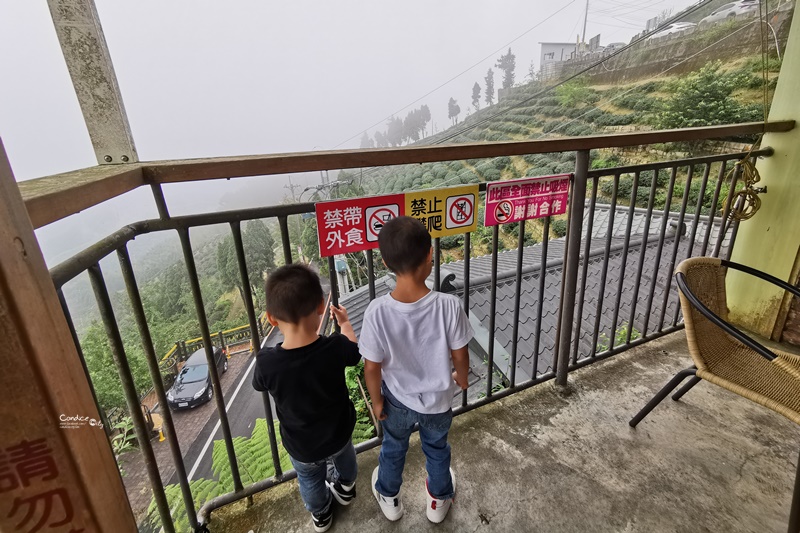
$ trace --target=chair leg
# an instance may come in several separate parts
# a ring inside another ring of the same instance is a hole
[[[684,380],[688,376],[695,376],[697,369],[693,367],[681,371],[676,374],[629,422],[630,426],[635,428],[640,421],[644,418]]]
[[[798,464],[794,487],[789,522],[788,533],[800,533],[800,458],[798,458]]]
[[[701,381],[701,378],[694,376],[680,389],[672,396],[672,401],[677,401],[697,384]]]

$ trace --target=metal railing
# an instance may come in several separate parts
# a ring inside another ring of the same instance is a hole
[[[488,303],[485,396],[470,402],[464,390],[456,415],[551,379],[566,385],[568,371],[604,358],[682,327],[670,275],[675,264],[686,255],[729,252],[736,226],[726,223],[731,206],[729,198],[718,216],[722,187],[735,188],[737,175],[726,185],[726,168],[746,154],[730,154],[591,171],[589,150],[596,146],[624,146],[600,137],[594,145],[583,140],[559,140],[557,145],[576,154],[566,238],[552,240],[548,238],[554,220],[543,218],[541,244],[526,247],[526,224],[519,224],[518,245],[513,270],[499,269],[499,226],[492,228],[489,278],[472,268],[485,259],[473,257],[470,233],[464,234],[463,261],[457,265],[462,279],[448,285],[462,297],[465,311],[474,314],[485,302],[476,300],[488,283]],[[80,345],[62,291],[63,285],[83,272],[88,272],[128,404],[164,531],[175,529],[145,423],[100,263],[103,258],[116,253],[158,401],[167,406],[164,384],[126,243],[149,232],[177,231],[179,237],[206,356],[234,490],[205,503],[198,511],[195,507],[170,409],[163,409],[163,424],[190,527],[202,532],[213,510],[295,477],[295,472],[281,470],[270,395],[262,393],[275,476],[243,486],[218,372],[213,359],[212,341],[190,237],[190,228],[222,223],[230,225],[253,346],[260,346],[260,325],[254,308],[242,238],[241,222],[254,219],[277,219],[285,263],[292,262],[288,217],[314,212],[314,203],[304,203],[171,217],[159,184],[151,185],[160,218],[130,224],[50,270],[79,353]],[[498,340],[498,291],[513,285],[512,331],[507,350],[510,359],[498,390],[494,378]],[[540,147],[529,142],[483,145],[477,154],[520,155],[523,145],[542,154],[553,142],[543,141]],[[679,136],[669,132],[666,140],[709,138],[739,131],[728,126]],[[535,309],[532,345],[522,344],[521,316],[530,312]],[[441,288],[443,266],[440,240],[434,239],[434,287]],[[367,253],[369,299],[376,298],[374,253]],[[339,302],[333,257],[328,259],[333,303]],[[705,206],[711,171],[719,166],[709,206]],[[436,160],[415,148],[407,161]],[[462,157],[467,151],[451,146],[444,160]],[[357,446],[359,452],[380,445],[378,436]],[[597,277],[601,291],[589,298],[588,283]],[[667,183],[658,187],[659,171],[668,173]],[[536,303],[523,311],[523,297]],[[766,157],[772,153],[766,148],[753,154]],[[665,140],[646,133],[649,143]],[[680,206],[674,205],[673,196],[680,197]],[[441,155],[442,146],[429,149]],[[528,253],[538,256],[538,261],[529,260]],[[319,162],[297,164],[314,167]],[[545,335],[545,326],[556,334]],[[637,194],[649,186],[646,196]],[[620,193],[630,184],[630,193]],[[240,170],[230,176],[248,174]]]

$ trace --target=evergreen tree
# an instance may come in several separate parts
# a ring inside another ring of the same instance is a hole
[[[510,48],[509,48],[507,53],[499,58],[495,66],[504,72],[502,88],[507,89],[512,87],[514,83],[515,57]]]
[[[448,103],[448,118],[450,118],[453,124],[456,124],[458,120],[458,116],[461,111],[460,107],[455,99],[451,97]]]
[[[275,241],[269,229],[263,221],[256,219],[247,222],[243,236],[243,244],[245,250],[249,282],[257,302],[261,300],[260,296],[263,291],[264,275],[275,269]]]
[[[426,125],[430,122],[431,118],[431,114],[429,109],[427,105],[422,105],[420,109],[421,127],[422,136],[425,137]]]
[[[375,144],[374,142],[368,134],[367,132],[364,132],[361,139],[360,144],[360,148],[364,149],[369,148],[374,148]]]
[[[383,148],[388,147],[388,141],[387,141],[385,136],[382,132],[378,131],[376,131],[374,136],[375,138],[375,143],[378,148]]]
[[[494,76],[493,71],[490,67],[487,72],[487,76],[484,78],[485,84],[485,101],[488,105],[492,105],[494,102]]]
[[[472,89],[472,103],[473,107],[476,111],[480,109],[480,105],[481,87],[476,81]]]
[[[402,119],[393,116],[387,124],[387,132],[385,137],[388,144],[392,146],[400,146],[403,141],[403,123]]]

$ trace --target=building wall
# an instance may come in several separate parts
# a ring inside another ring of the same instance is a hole
[[[762,179],[758,185],[767,187],[769,192],[761,195],[762,207],[753,218],[741,224],[731,260],[768,272],[781,279],[796,283],[800,266],[800,179],[798,175],[800,164],[800,127],[796,127],[791,132],[765,135],[762,144],[773,148],[776,152],[773,156],[758,162],[757,167]],[[732,320],[765,336],[779,339],[791,301],[782,290],[775,290],[742,274],[731,272],[728,281],[729,303]],[[800,101],[797,97],[797,89],[800,85],[800,17],[795,9],[792,26],[784,53],[781,72],[769,116],[769,120],[796,120],[800,125]]]

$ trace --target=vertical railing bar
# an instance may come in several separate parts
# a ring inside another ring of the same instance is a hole
[[[598,184],[599,178],[594,178],[592,182],[592,189],[589,209],[590,213],[587,223],[586,240],[584,248],[584,253],[579,294],[580,298],[578,302],[577,314],[572,355],[572,364],[576,363],[577,359],[580,340],[580,336],[583,323],[582,316],[586,296],[585,292],[588,275],[589,256],[591,251],[593,226],[594,222],[596,200],[598,189]]]
[[[642,336],[646,338],[652,311],[652,304],[655,293],[655,288],[657,283],[660,270],[664,242],[669,221],[668,217],[670,212],[672,197],[677,176],[677,166],[673,166],[665,202],[665,206],[662,215],[662,222],[657,249],[656,259],[655,257],[653,280],[649,292],[647,303],[647,308],[643,327]],[[667,272],[667,277],[671,277],[671,272]]]
[[[244,301],[248,317],[254,354],[260,350],[260,338],[254,305],[252,291],[249,280],[240,222],[235,221],[230,223],[240,276],[242,282]],[[275,477],[280,478],[282,474],[272,411],[271,399],[268,392],[262,391],[262,398],[265,409],[270,447]]]
[[[464,233],[464,257],[463,280],[463,291],[464,311],[469,318],[470,310],[469,306],[470,286],[470,267],[471,245],[471,233]],[[468,402],[468,394],[466,389],[462,391],[462,397],[461,399],[462,407],[466,406]]]
[[[610,251],[614,230],[614,226],[617,203],[617,197],[620,174],[616,172],[613,176],[613,184],[611,202],[609,209],[609,216],[602,269],[601,274],[601,280],[599,286],[599,292],[592,343],[592,357],[596,356],[596,349],[600,331],[600,325],[605,294],[605,290],[608,271],[608,266],[610,259]]]
[[[714,248],[713,257],[719,257],[719,253],[727,230],[729,227],[728,220],[730,213],[733,195],[742,171],[742,165],[737,162],[729,189],[720,223],[720,229],[718,238]]]
[[[720,161],[720,169],[718,174],[717,183],[709,217],[706,228],[701,252],[700,256],[705,256],[707,252],[716,212],[720,192],[723,181],[724,181],[726,164],[728,160]],[[706,164],[706,173],[710,172],[710,164]]]
[[[549,242],[549,238],[550,216],[544,218],[542,233],[542,241],[539,274],[539,280],[537,310],[536,324],[533,357],[532,379],[536,379],[538,374],[539,355],[543,308],[545,285],[545,279],[547,272],[546,268]],[[551,366],[555,366],[554,362]]]
[[[100,313],[106,332],[114,361],[116,365],[130,415],[146,468],[149,481],[153,492],[153,496],[164,530],[168,533],[174,533],[174,526],[155,457],[145,423],[121,336],[108,292],[99,263],[88,268],[88,272]]]
[[[738,232],[740,220],[738,219],[732,219],[732,229],[730,243],[726,251],[726,255],[725,259],[730,260],[735,243]],[[734,209],[738,212],[743,206],[744,198],[738,197],[735,204]]]
[[[631,232],[635,210],[636,200],[640,175],[638,170],[634,175],[630,201],[630,206],[628,210],[628,216],[620,266],[620,276],[618,284],[616,301],[613,313],[610,342],[609,343],[610,350],[615,347],[617,327],[620,309],[622,293],[625,282],[625,274],[627,266],[627,261],[630,243]],[[632,326],[629,323],[628,328]]]
[[[95,406],[97,409],[107,435],[112,430],[109,426],[105,411],[101,407],[97,397],[96,391],[94,387],[80,342],[63,292],[62,288],[58,288],[56,292],[63,312],[74,344],[91,392]]]
[[[285,264],[287,265],[293,263],[288,225],[288,216],[279,216],[278,219],[279,225]]]
[[[190,527],[194,530],[198,527],[198,522],[192,494],[181,450],[170,409],[167,400],[160,368],[137,283],[127,246],[124,245],[116,251],[132,310],[139,332],[145,357],[156,396],[160,405],[163,423],[166,427],[166,436],[179,484]]]
[[[433,251],[434,273],[434,291],[441,291],[440,284],[440,272],[441,258],[440,237],[433,238]]]
[[[559,386],[566,386],[572,336],[574,325],[575,304],[581,248],[580,246],[585,206],[585,202],[589,165],[589,150],[578,150],[576,156],[575,171],[572,182],[572,194],[569,200],[568,232],[567,237],[568,249],[565,264],[565,273],[561,300],[559,304],[560,310],[560,331],[558,332],[559,344],[556,361],[556,381]]]
[[[224,401],[224,397],[214,356],[214,350],[210,336],[209,327],[205,313],[201,290],[195,262],[191,246],[188,228],[179,228],[178,232],[189,277],[189,281],[202,338],[205,346],[206,357],[215,397],[215,402],[223,435],[234,484],[235,491],[239,491],[243,488]]]
[[[490,311],[489,337],[488,344],[487,390],[486,397],[491,397],[492,393],[492,382],[494,367],[494,345],[495,341],[496,307],[497,278],[498,256],[499,225],[493,226],[492,253]]]
[[[519,323],[521,293],[522,271],[524,247],[525,229],[525,221],[523,220],[518,223],[518,243],[515,284],[514,316],[513,323],[512,342],[510,368],[510,388],[516,386],[516,373],[518,345]]]
[[[366,256],[368,277],[369,295],[370,301],[374,300],[376,297],[375,281],[374,266],[374,253],[372,249],[364,251]]]
[[[676,234],[670,261],[667,272],[671,274],[667,276],[667,284],[665,288],[662,307],[660,314],[658,331],[662,330],[666,316],[666,312],[670,296],[672,277],[671,273],[674,271],[681,239],[683,235],[686,209],[687,207],[691,184],[693,177],[694,166],[690,164],[688,167],[682,202],[676,229]]]
[[[335,260],[334,256],[328,256],[329,281],[330,283],[331,304],[337,308],[339,305],[339,290],[335,267]],[[334,329],[338,334],[341,330],[340,325],[334,320]]]
[[[654,168],[648,200],[645,223],[643,230],[636,276],[632,298],[625,344],[630,344],[633,330],[642,278],[642,274],[647,250],[647,245],[653,211],[653,207],[657,185],[657,178],[659,170]],[[655,283],[655,275],[650,283]]]
[[[159,216],[160,220],[166,220],[170,219],[170,215],[164,194],[160,183],[155,183],[151,184],[151,188]]]

